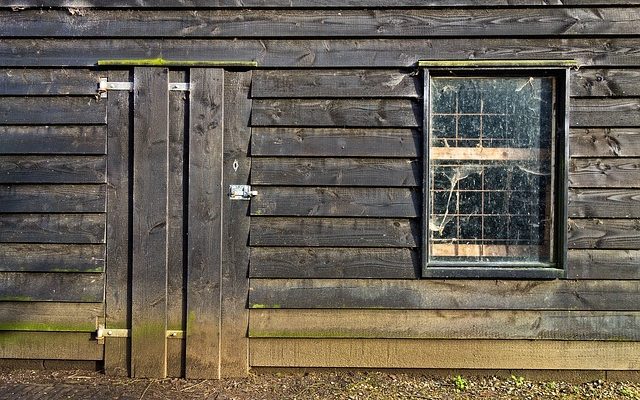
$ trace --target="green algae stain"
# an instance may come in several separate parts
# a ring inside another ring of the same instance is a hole
[[[116,59],[98,60],[97,65],[100,66],[138,66],[161,67],[169,67],[173,66],[178,67],[258,67],[257,61],[220,60],[170,60],[159,57],[160,58],[136,59]]]

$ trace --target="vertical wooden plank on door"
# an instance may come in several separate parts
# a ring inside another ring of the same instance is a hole
[[[172,330],[183,330],[185,321],[184,314],[186,298],[184,294],[184,279],[186,268],[184,246],[186,241],[185,236],[185,202],[186,185],[184,173],[185,153],[185,140],[188,134],[187,107],[188,92],[172,90],[169,95],[169,148],[168,211],[168,260],[167,271],[168,275],[167,296],[167,329]],[[167,343],[167,374],[171,377],[184,377],[184,340],[169,336]],[[188,83],[188,73],[184,70],[171,70],[169,77],[170,83]]]
[[[220,69],[193,68],[190,72],[190,115],[188,175],[189,179],[188,202],[188,240],[186,352],[185,374],[186,378],[201,379],[219,378],[220,367],[219,344],[220,315],[221,223],[222,146],[224,105],[223,100],[224,71]]]
[[[167,298],[167,232],[168,138],[168,70],[163,68],[134,68],[134,77],[133,206],[132,320],[131,335],[131,376],[136,377],[165,377],[167,368],[166,360]]]
[[[107,235],[106,244],[107,248],[105,302],[105,323],[107,328],[118,329],[129,329],[130,307],[129,279],[130,253],[129,241],[130,237],[129,208],[130,201],[129,178],[130,102],[130,93],[126,91],[112,91],[108,93],[107,106]],[[104,367],[106,375],[129,376],[129,338],[107,338],[105,342]],[[109,71],[108,81],[129,81],[129,71]]]
[[[249,264],[249,201],[234,201],[224,198],[223,205],[224,220],[223,225],[222,294],[221,323],[221,377],[237,377],[247,375],[249,366],[248,361],[248,311],[246,306],[249,288],[248,272]],[[249,156],[250,132],[249,124],[251,108],[249,93],[251,81],[251,72],[227,72],[225,76],[225,125],[224,136],[223,189],[232,184],[248,184],[251,167],[251,160]]]

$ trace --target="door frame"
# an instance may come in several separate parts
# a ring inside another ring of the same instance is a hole
[[[249,124],[251,70],[216,66],[184,69],[189,77],[188,85],[180,85],[188,91],[184,162],[188,185],[185,189],[185,229],[184,302],[182,330],[168,330],[167,313],[167,247],[173,245],[167,239],[168,219],[167,196],[169,136],[169,70],[163,67],[138,67],[106,72],[109,81],[132,82],[132,91],[109,91],[107,103],[108,150],[107,249],[105,370],[107,374],[164,378],[169,375],[203,379],[246,375],[248,371],[248,268],[249,202],[229,200],[225,188],[233,184],[248,184],[251,165],[249,154],[250,129]],[[108,336],[117,331],[129,334]],[[177,348],[178,356],[167,354]]]

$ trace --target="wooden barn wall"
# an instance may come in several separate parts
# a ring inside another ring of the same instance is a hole
[[[104,260],[104,163],[104,105],[88,92],[72,93],[50,84],[47,74],[71,73],[76,81],[96,83],[93,72],[99,60],[134,59],[257,61],[251,88],[251,183],[260,194],[251,201],[249,318],[250,362],[252,366],[367,367],[640,369],[640,27],[640,0],[400,0],[390,8],[384,0],[271,1],[268,7],[258,0],[178,1],[118,0],[100,9],[68,0],[22,0],[0,9],[0,78],[0,139],[2,192],[0,234],[4,298],[0,310],[7,316],[33,309],[58,322],[85,306],[87,318],[99,315],[103,265],[84,265],[85,260]],[[420,280],[422,116],[422,76],[415,63],[430,59],[574,59],[580,67],[570,72],[569,257],[566,280]],[[7,71],[21,71],[30,81],[6,79]],[[66,288],[52,295],[49,286],[57,284]],[[75,273],[58,272],[59,265],[74,269]]]
[[[106,254],[105,244],[106,214],[106,103],[95,98],[98,74],[90,70],[30,69],[0,69],[0,358],[54,358],[98,360],[102,358],[102,348],[90,337],[103,317],[104,278]]]

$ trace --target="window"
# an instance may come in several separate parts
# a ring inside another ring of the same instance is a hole
[[[424,275],[432,277],[515,277],[555,278],[561,275],[565,257],[566,205],[566,130],[565,91],[567,74],[565,69],[537,70],[513,69],[509,70],[425,69],[425,184]]]

